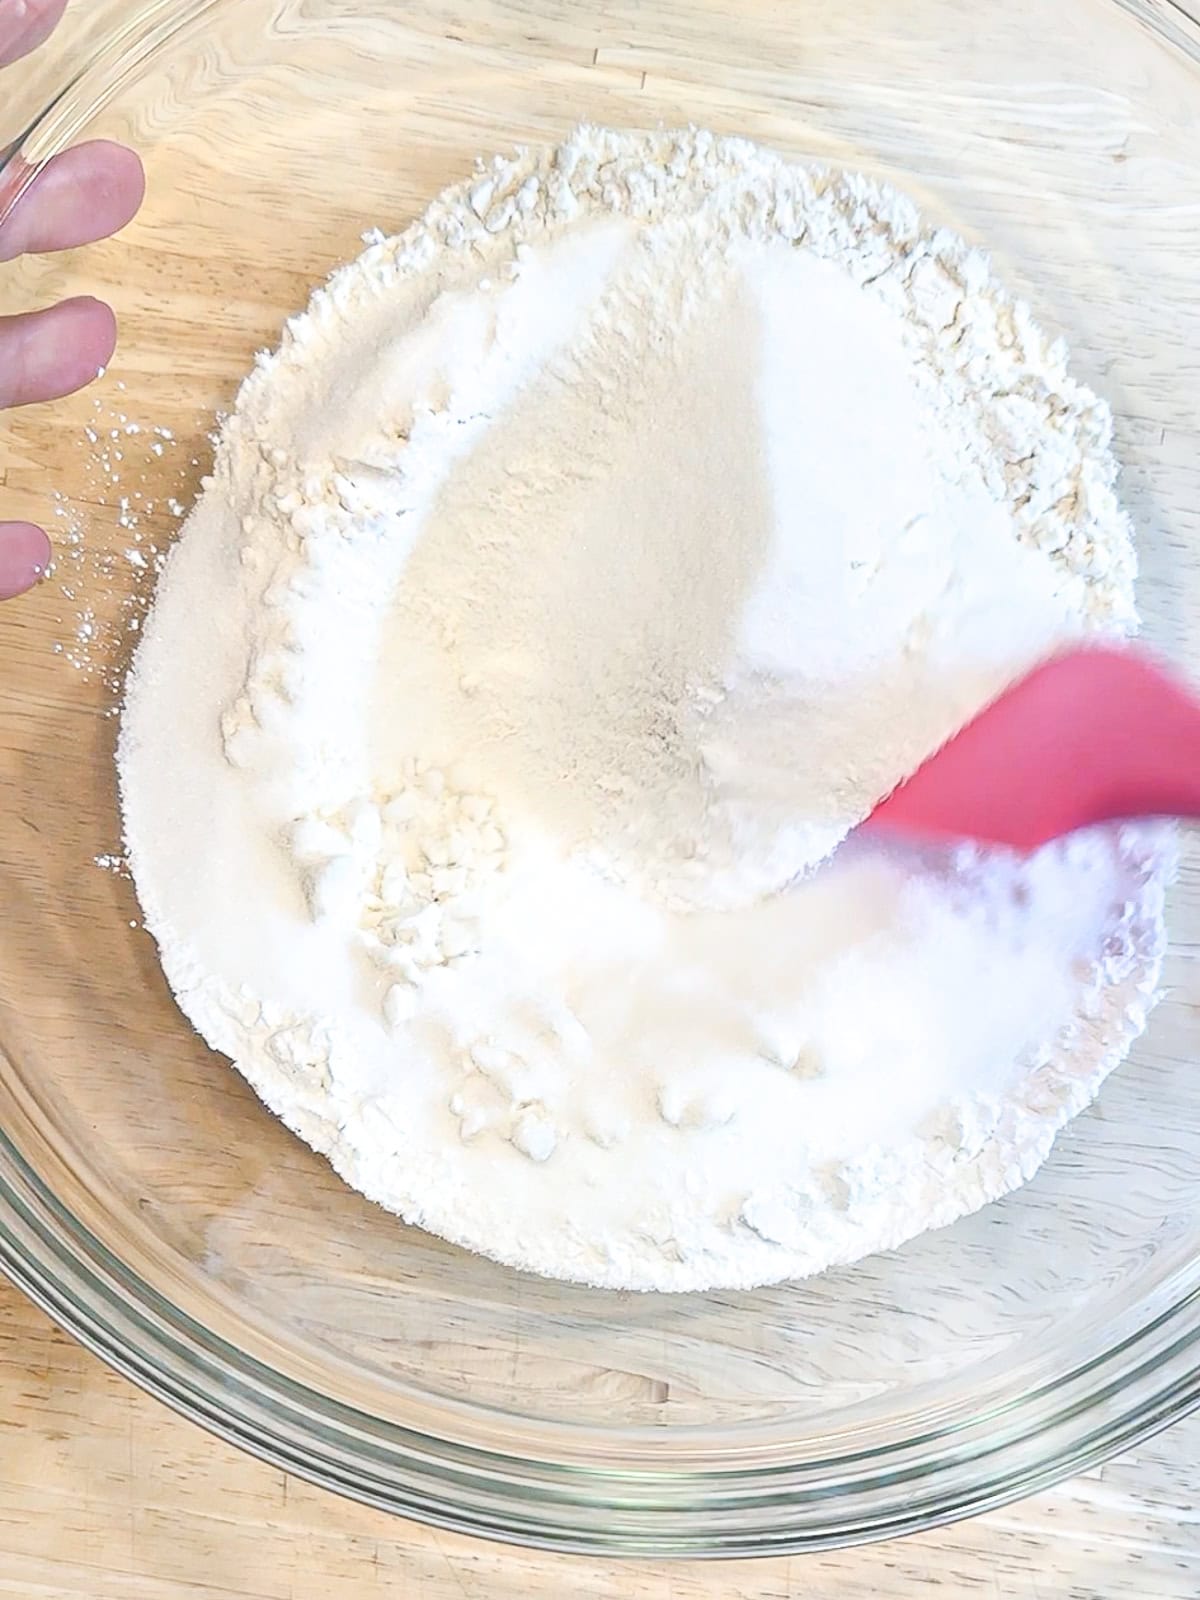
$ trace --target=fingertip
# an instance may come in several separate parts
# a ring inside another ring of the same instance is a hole
[[[116,350],[118,335],[117,317],[109,304],[92,296],[78,296],[60,303],[54,310],[61,356],[60,375],[60,394],[75,392],[91,383],[110,365]]]
[[[31,589],[45,576],[51,564],[52,550],[49,538],[42,528],[27,522],[0,523],[0,600],[10,599]]]
[[[145,196],[146,186],[145,168],[138,152],[111,140],[92,140],[73,147],[54,159],[47,168],[43,178],[57,166],[65,189],[73,185],[88,202],[87,210],[92,220],[87,234],[92,240],[119,231],[135,216]]]
[[[0,7],[0,66],[5,66],[30,53],[46,40],[57,25],[66,7],[67,0],[20,0],[19,5]]]
[[[92,296],[79,296],[62,302],[57,310],[64,318],[73,335],[79,368],[79,387],[84,386],[100,374],[101,370],[109,365],[115,352],[118,338],[118,326],[115,312],[109,304]]]
[[[108,169],[110,185],[120,196],[126,206],[130,219],[136,213],[145,198],[147,183],[145,168],[140,156],[134,149],[108,140],[94,142],[103,150],[105,163]]]
[[[118,334],[118,327],[116,314],[111,305],[95,296],[83,295],[63,302],[69,306],[76,305],[80,307],[79,314],[92,339],[96,340],[96,349],[106,351],[106,355],[99,365],[106,365],[115,350]]]
[[[134,218],[144,198],[146,183],[144,168],[138,154],[119,144],[101,139],[73,146],[47,162],[6,221],[0,235],[0,261],[24,254],[68,249],[107,238],[123,229]]]
[[[109,363],[116,348],[117,328],[115,315],[107,303],[82,295],[47,309],[0,320],[0,409],[61,398],[89,385]]]

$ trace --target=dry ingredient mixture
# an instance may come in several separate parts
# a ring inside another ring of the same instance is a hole
[[[975,249],[923,221],[904,195],[861,177],[799,167],[739,139],[581,129],[558,149],[491,161],[397,239],[375,235],[258,362],[223,429],[213,476],[167,563],[128,685],[119,754],[129,864],[178,1003],[210,1044],[231,1056],[269,1106],[365,1194],[412,1222],[513,1265],[600,1285],[675,1290],[751,1285],[815,1272],[953,1220],[1027,1179],[1143,1027],[1159,974],[1167,845],[1158,829],[1096,830],[1022,860],[969,848],[916,850],[846,836],[877,802],[997,690],[1065,639],[1134,628],[1132,539],[1115,493],[1110,416]]]

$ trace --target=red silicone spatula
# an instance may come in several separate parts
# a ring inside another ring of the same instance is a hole
[[[995,700],[875,810],[863,827],[874,833],[920,837],[971,839],[1028,851],[1074,830],[1101,822],[1152,816],[1200,817],[1200,697],[1134,647],[1075,648],[1038,667]]]

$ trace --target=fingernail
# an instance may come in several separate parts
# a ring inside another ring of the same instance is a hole
[[[0,523],[0,600],[12,598],[30,589],[45,576],[51,564],[52,552],[50,542],[44,530],[30,523]]]

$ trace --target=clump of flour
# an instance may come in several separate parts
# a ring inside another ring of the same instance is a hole
[[[600,1284],[673,1289],[750,1284],[812,1272],[951,1220],[1027,1178],[1141,1029],[1160,965],[1163,841],[1153,829],[1090,833],[1031,858],[891,850],[847,836],[873,805],[1003,685],[1069,637],[1134,627],[1131,531],[1116,499],[1109,414],[975,252],[882,185],[794,166],[741,140],[583,129],[555,151],[498,159],[334,277],[250,377],[222,434],[213,479],[167,566],[129,686],[119,756],[129,861],[180,1006],[283,1118],[364,1192],[413,1221],[507,1262]]]

